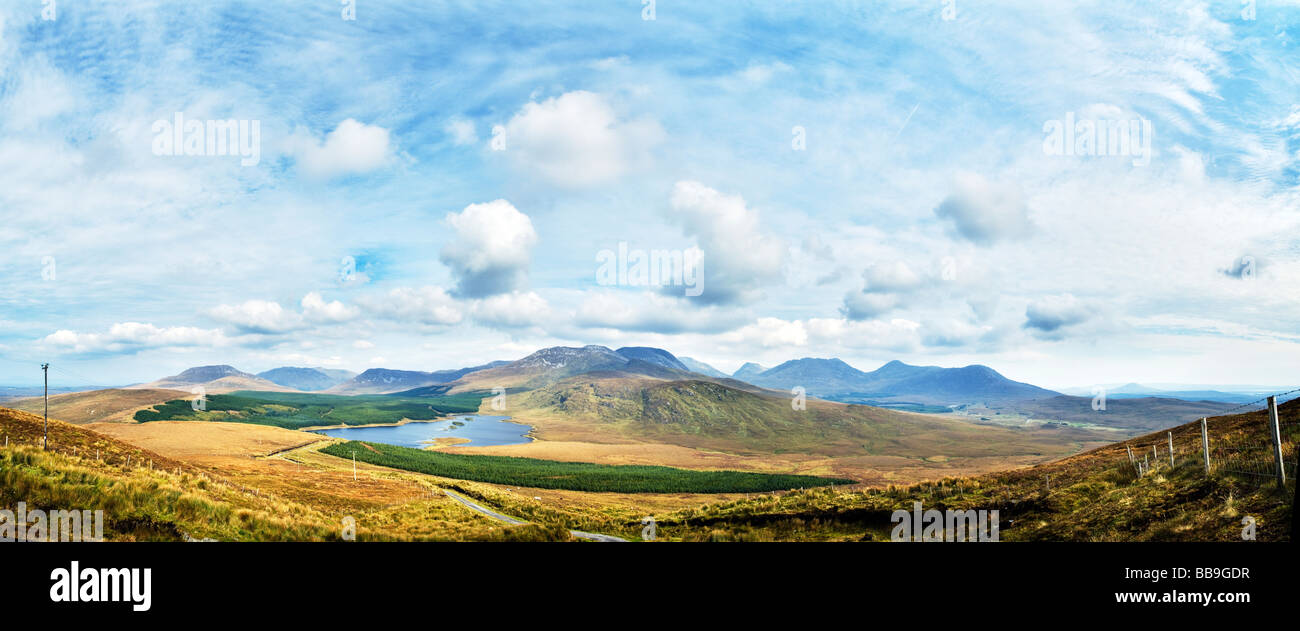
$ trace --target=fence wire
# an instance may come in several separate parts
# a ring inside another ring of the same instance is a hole
[[[1232,408],[1200,423],[1193,422],[1159,433],[1126,442],[1128,463],[1140,477],[1154,472],[1195,468],[1210,474],[1228,474],[1263,483],[1278,481],[1278,442],[1280,442],[1281,460],[1288,486],[1294,482],[1297,472],[1297,444],[1300,437],[1300,411],[1283,408],[1285,404],[1300,397],[1300,389],[1276,394],[1278,441],[1274,441],[1274,430],[1267,397]]]

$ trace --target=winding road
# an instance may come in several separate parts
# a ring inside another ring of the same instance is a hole
[[[475,511],[494,519],[512,525],[523,525],[529,522],[507,516],[487,508],[445,488],[446,495]],[[615,536],[571,530],[570,534],[577,538],[602,542],[625,542],[626,540]]]

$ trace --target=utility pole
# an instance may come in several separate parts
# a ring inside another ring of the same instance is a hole
[[[49,364],[44,362],[41,366],[44,374],[44,427],[43,450],[48,450],[48,372]]]

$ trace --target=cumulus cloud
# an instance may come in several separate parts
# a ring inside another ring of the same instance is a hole
[[[1243,255],[1233,260],[1231,265],[1225,268],[1221,268],[1220,272],[1226,276],[1237,279],[1250,280],[1255,278],[1265,265],[1266,261],[1250,255]]]
[[[955,179],[952,192],[934,211],[938,217],[951,221],[956,233],[969,241],[982,245],[990,245],[1000,241],[1017,239],[1028,235],[1032,229],[1028,216],[1028,210],[1019,187],[1013,184],[990,182],[978,174],[960,172]]]
[[[463,318],[462,309],[455,299],[440,287],[426,286],[418,288],[401,287],[390,290],[387,294],[363,297],[357,301],[369,316],[407,323],[442,326],[459,323]]]
[[[925,281],[905,263],[897,261],[890,263],[871,264],[863,270],[863,289],[858,292],[850,292],[845,295],[840,311],[847,319],[856,321],[876,318],[901,306],[903,301],[903,295],[917,291],[925,285]]]
[[[899,298],[893,294],[869,293],[851,291],[844,296],[843,304],[840,310],[843,315],[850,320],[865,320],[878,317],[896,308],[899,304]]]
[[[302,327],[302,319],[300,315],[290,310],[285,310],[278,302],[258,300],[249,300],[237,305],[221,305],[212,309],[209,313],[214,319],[230,325],[241,333],[268,334],[275,334],[287,332]]]
[[[337,301],[326,302],[318,292],[309,292],[300,302],[301,312],[285,309],[277,301],[249,300],[237,305],[219,305],[208,312],[211,317],[234,328],[236,332],[243,334],[275,335],[305,328],[309,323],[336,324],[352,320],[359,314],[359,310]]]
[[[920,328],[922,344],[933,347],[960,347],[969,345],[989,335],[993,327],[975,325],[952,318],[942,318],[926,323]]]
[[[922,286],[922,279],[905,263],[898,261],[893,263],[877,264],[866,267],[863,273],[864,291],[876,293],[889,292],[906,292],[914,290]]]
[[[149,323],[124,322],[111,325],[107,331],[102,333],[80,333],[70,330],[60,330],[46,336],[41,341],[46,345],[60,351],[83,354],[137,352],[149,349],[169,347],[212,347],[226,345],[230,341],[219,329],[203,329],[192,327],[158,327]]]
[[[323,142],[302,135],[296,136],[290,141],[290,153],[296,157],[299,167],[309,176],[319,178],[329,178],[372,171],[383,165],[390,158],[390,138],[388,130],[382,127],[364,124],[350,118],[340,123],[335,129],[326,135]]]
[[[555,184],[570,188],[580,188],[609,182],[650,161],[650,150],[663,139],[663,130],[653,119],[620,120],[610,103],[601,95],[584,91],[573,91],[540,103],[532,102],[523,106],[504,127],[505,150],[515,164]]]
[[[715,333],[731,329],[741,324],[742,316],[717,307],[690,308],[686,303],[688,299],[650,292],[642,293],[630,298],[615,292],[599,292],[588,295],[575,312],[575,324],[585,328],[607,328],[625,331],[671,334],[691,332],[704,333]]]
[[[703,254],[703,274],[707,281],[704,292],[695,300],[705,304],[730,304],[750,302],[761,296],[760,288],[780,278],[785,263],[786,247],[781,240],[761,230],[758,214],[747,207],[743,198],[737,195],[726,195],[695,181],[681,181],[676,184],[670,199],[669,217],[680,224],[685,234],[695,238]]]
[[[500,294],[477,301],[471,309],[475,322],[495,328],[525,328],[538,325],[545,321],[550,315],[550,308],[547,302],[535,292],[516,292]]]
[[[920,324],[906,319],[876,320],[856,322],[844,319],[826,318],[813,318],[805,320],[787,320],[769,317],[763,317],[751,324],[720,336],[721,341],[743,347],[756,345],[766,348],[794,348],[807,346],[842,349],[905,351],[914,349],[918,345]]]
[[[475,299],[524,288],[537,235],[530,218],[502,198],[488,203],[468,205],[461,213],[449,213],[446,218],[454,231],[453,237],[441,252],[440,260],[451,268],[457,279],[456,294]]]
[[[1030,303],[1026,310],[1026,321],[1022,327],[1035,335],[1047,339],[1059,339],[1063,337],[1066,329],[1084,322],[1092,318],[1094,314],[1093,310],[1072,295],[1067,294],[1059,296],[1049,296]]]
[[[303,317],[314,322],[337,323],[345,322],[354,319],[360,311],[356,308],[345,305],[338,300],[326,302],[318,292],[309,292],[300,302],[303,312]]]

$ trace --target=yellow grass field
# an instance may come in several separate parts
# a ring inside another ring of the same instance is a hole
[[[371,519],[382,520],[389,531],[422,532],[428,506],[463,517],[471,522],[495,529],[501,526],[458,505],[441,493],[442,488],[458,489],[487,499],[510,514],[539,523],[597,530],[639,520],[641,516],[666,512],[744,496],[725,494],[619,494],[521,488],[448,479],[357,462],[353,479],[353,462],[320,453],[318,449],[337,440],[296,430],[240,423],[160,421],[140,424],[92,424],[84,427],[168,458],[217,474],[267,497],[281,498],[329,512],[370,515]]]

